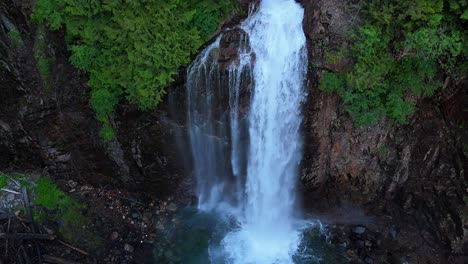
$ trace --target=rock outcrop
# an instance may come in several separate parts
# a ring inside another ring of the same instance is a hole
[[[175,132],[178,128],[167,120],[168,104],[164,104],[157,110],[143,113],[131,106],[123,106],[118,109],[112,120],[117,133],[116,139],[108,143],[103,143],[98,133],[100,125],[89,103],[89,88],[86,84],[86,77],[68,62],[69,53],[64,38],[64,31],[50,32],[31,22],[32,1],[7,0],[0,3],[0,158],[0,171],[47,171],[51,176],[62,179],[80,181],[99,185],[114,184],[156,193],[163,196],[176,190],[183,180],[183,170],[176,157],[177,149],[172,144]],[[37,68],[37,52],[43,52],[50,63],[46,77]],[[45,50],[36,51],[40,40],[45,42]],[[16,39],[12,39],[12,32],[16,33]]]
[[[417,99],[417,111],[411,115],[407,125],[396,125],[386,119],[370,127],[359,128],[353,125],[352,121],[345,111],[342,103],[336,95],[329,95],[318,91],[318,80],[323,70],[336,71],[348,62],[342,61],[332,64],[325,61],[327,49],[343,47],[346,43],[346,33],[355,26],[356,13],[351,3],[344,1],[305,1],[300,1],[306,9],[304,27],[308,42],[310,65],[308,89],[309,95],[305,111],[304,135],[306,139],[301,175],[306,207],[326,209],[350,205],[364,207],[374,214],[386,218],[408,230],[412,230],[408,236],[407,251],[416,251],[421,249],[417,255],[425,263],[449,263],[462,262],[468,244],[467,171],[468,167],[467,150],[468,134],[464,126],[468,120],[468,113],[463,110],[468,101],[467,81],[446,79],[444,88],[430,99]],[[434,251],[424,257],[427,247]]]

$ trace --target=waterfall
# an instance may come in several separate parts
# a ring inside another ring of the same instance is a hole
[[[219,63],[220,37],[200,55],[188,70],[187,92],[188,96],[188,115],[193,164],[200,210],[218,210],[233,216],[239,225],[224,237],[222,243],[226,263],[248,263],[293,263],[292,257],[300,242],[300,233],[295,216],[295,191],[302,144],[299,129],[302,121],[301,104],[305,96],[303,85],[307,67],[306,42],[302,26],[303,8],[293,0],[263,0],[255,13],[251,14],[240,26],[247,34],[248,38],[241,38],[238,59],[227,68],[227,80],[223,80]],[[241,90],[250,77],[252,88],[248,113],[242,115],[240,106]]]

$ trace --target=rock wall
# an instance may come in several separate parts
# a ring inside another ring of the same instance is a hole
[[[468,135],[464,127],[468,119],[468,112],[463,111],[468,103],[467,80],[446,79],[444,87],[430,99],[416,99],[418,110],[411,116],[408,125],[396,125],[386,119],[371,127],[357,128],[344,110],[342,103],[336,95],[329,95],[318,91],[318,80],[323,71],[336,71],[350,62],[345,59],[334,64],[326,63],[326,51],[346,46],[346,34],[359,23],[356,17],[358,7],[351,1],[336,0],[328,1],[302,0],[305,11],[304,29],[307,37],[310,61],[308,87],[309,95],[305,110],[305,122],[304,126],[305,144],[301,175],[305,206],[323,210],[349,205],[362,207],[379,216],[413,231],[408,236],[408,247],[419,248],[432,248],[430,263],[446,263],[450,257],[453,261],[466,260],[466,251],[468,239],[467,195]]]
[[[162,104],[157,110],[141,113],[136,108],[125,105],[118,108],[112,122],[118,135],[114,141],[104,144],[98,134],[99,126],[89,102],[89,89],[86,77],[68,62],[69,53],[64,38],[64,30],[57,32],[51,32],[31,22],[32,1],[8,0],[0,2],[0,171],[14,171],[27,172],[36,171],[47,172],[56,179],[80,181],[100,185],[115,184],[137,190],[142,190],[163,196],[171,194],[181,186],[183,170],[178,162],[177,149],[172,143],[174,139],[173,133],[179,128],[170,123],[167,118],[168,104]],[[39,71],[36,58],[38,52],[43,52],[50,62],[49,76],[43,76]],[[19,32],[22,42],[18,45],[11,35],[14,31]],[[46,50],[38,50],[40,40],[46,42]],[[172,85],[183,86],[183,81]]]

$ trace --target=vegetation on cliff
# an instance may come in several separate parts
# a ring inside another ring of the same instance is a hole
[[[69,48],[72,52],[70,59],[72,64],[90,75],[88,85],[92,88],[91,103],[96,112],[98,120],[104,124],[100,135],[106,140],[114,137],[110,117],[121,96],[145,110],[155,107],[160,101],[165,92],[164,87],[172,81],[178,67],[189,63],[190,58],[217,28],[221,20],[231,12],[234,6],[234,0],[159,0],[137,1],[130,0],[120,1],[96,0],[37,0],[33,17],[36,22],[44,23],[52,29],[57,30],[65,26]]]
[[[353,66],[338,72],[328,72],[324,73],[320,82],[320,87],[324,92],[337,92],[346,105],[346,109],[358,125],[369,125],[384,117],[388,117],[399,123],[406,123],[408,116],[414,111],[415,107],[413,96],[431,96],[435,90],[443,86],[444,77],[457,78],[461,75],[466,74],[468,50],[466,46],[467,34],[466,30],[468,17],[467,2],[463,0],[447,0],[419,1],[401,0],[395,1],[376,0],[362,3],[362,24],[351,37],[351,46],[340,51],[332,57],[347,56],[351,57],[354,62]]]
[[[0,172],[0,198],[4,198],[4,194],[16,194],[22,196],[24,192],[30,194],[30,208],[26,207],[21,210],[20,214],[27,220],[29,208],[35,222],[39,223],[48,224],[58,231],[68,241],[76,243],[96,243],[93,235],[88,231],[83,229],[83,226],[88,224],[88,220],[82,213],[84,206],[79,202],[60,189],[47,178],[41,177],[33,180],[33,177],[18,173],[9,173],[7,174]],[[15,203],[14,199],[10,199],[10,204],[14,207]],[[19,207],[14,209],[19,210]]]

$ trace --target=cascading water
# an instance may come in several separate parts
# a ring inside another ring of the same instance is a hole
[[[214,117],[213,114],[217,98],[222,97],[220,93],[224,93],[224,91],[217,89],[220,85],[220,76],[217,61],[217,51],[219,48],[220,36],[216,41],[204,50],[191,66],[188,68],[187,81],[188,119],[190,130],[190,139],[194,168],[194,173],[197,180],[197,189],[199,201],[199,207],[206,210],[213,209],[220,200],[223,192],[225,183],[223,176],[229,173],[227,169],[224,165],[226,158],[224,154],[226,132],[224,126],[218,125],[226,122],[226,117]]]
[[[242,141],[246,128],[245,120],[241,120],[239,116],[240,87],[251,80],[251,54],[246,44],[245,36],[241,37],[239,45],[239,58],[237,62],[230,65],[227,70],[227,80],[221,76],[218,61],[221,35],[217,40],[203,51],[189,68],[187,81],[188,115],[191,148],[193,160],[194,173],[197,180],[198,207],[203,210],[225,210],[231,212],[238,209],[243,199],[243,182],[245,177],[240,176],[243,171],[245,155],[243,154],[246,143]],[[228,111],[224,110],[226,106],[230,107]]]
[[[239,58],[229,66],[227,83],[222,80],[218,60],[220,38],[203,52],[189,68],[187,88],[189,104],[188,116],[190,127],[190,137],[200,210],[218,209],[233,216],[238,223],[238,227],[228,233],[221,242],[225,263],[258,263],[262,264],[277,263],[293,263],[293,255],[300,242],[300,232],[294,215],[295,203],[294,190],[297,179],[298,164],[301,157],[301,140],[299,129],[302,119],[300,110],[304,95],[303,86],[307,64],[305,38],[302,28],[303,8],[293,0],[262,0],[256,13],[252,14],[242,23],[241,28],[247,33],[249,45],[240,44]],[[241,84],[251,77],[253,85],[249,113],[241,117],[239,106]],[[223,97],[228,99],[229,111],[223,110]],[[243,44],[247,40],[242,38]]]

